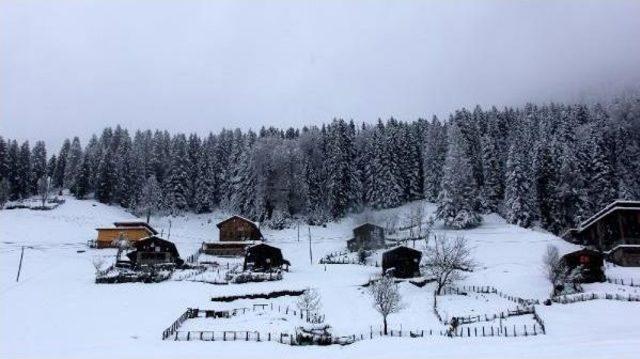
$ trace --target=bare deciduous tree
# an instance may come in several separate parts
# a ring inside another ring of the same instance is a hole
[[[38,179],[37,183],[38,195],[39,195],[42,202],[43,209],[49,196],[50,188],[50,179],[49,177],[45,175]]]
[[[387,318],[390,314],[398,312],[404,308],[398,288],[392,277],[384,276],[374,281],[370,284],[369,291],[371,296],[372,296],[374,308],[383,316],[383,326],[384,334],[387,335]]]
[[[561,277],[563,272],[565,271],[561,262],[558,248],[553,245],[548,245],[545,253],[543,257],[543,268],[546,278],[555,286],[559,281]]]
[[[123,253],[128,250],[132,248],[132,245],[130,241],[121,233],[120,233],[119,237],[113,241],[113,245],[118,248],[118,250],[116,256],[116,262],[120,260]]]
[[[300,311],[306,311],[308,318],[311,313],[315,313],[320,310],[321,306],[321,298],[320,294],[317,289],[311,288],[306,288],[304,292],[298,299],[296,305]]]
[[[473,270],[475,265],[471,255],[471,251],[465,238],[460,236],[452,239],[447,238],[445,235],[436,235],[434,239],[434,247],[427,250],[425,256],[426,258],[425,263],[427,274],[435,280],[437,285],[436,293],[441,294],[442,289],[455,282],[464,278],[464,272],[469,272]]]

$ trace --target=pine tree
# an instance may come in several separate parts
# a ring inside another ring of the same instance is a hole
[[[31,186],[32,182],[31,155],[30,147],[28,141],[24,141],[20,147],[20,150],[18,155],[17,176],[17,186],[18,194],[20,198],[26,198],[35,193],[35,192]]]
[[[65,181],[64,183],[67,159],[71,147],[71,143],[67,138],[63,144],[58,156],[57,155],[56,167],[53,174],[52,179],[52,186],[61,189],[65,188]]]
[[[437,200],[441,186],[443,171],[447,150],[447,127],[444,125],[434,116],[433,120],[427,128],[424,141],[423,161],[424,197],[429,201],[434,202]]]
[[[31,176],[30,193],[37,193],[37,180],[43,177],[47,177],[47,157],[45,143],[42,141],[37,141],[35,145],[32,150],[31,159],[31,169],[32,173]]]
[[[136,212],[140,215],[146,216],[146,222],[149,223],[151,215],[158,213],[162,206],[162,193],[160,185],[153,174],[146,178],[144,185],[143,185],[138,199],[136,202]]]
[[[174,137],[172,141],[171,164],[169,172],[164,185],[164,190],[168,208],[170,209],[172,215],[178,214],[188,209],[189,205],[188,201],[190,184],[190,179],[188,173],[188,164],[187,141],[185,135],[181,134]]]
[[[561,218],[561,204],[558,198],[557,188],[559,182],[557,164],[554,158],[554,153],[548,144],[544,143],[539,145],[536,154],[536,158],[534,163],[535,171],[536,193],[539,215],[542,226],[553,233],[559,234],[563,229],[561,223],[558,219]]]
[[[20,152],[18,144],[16,140],[12,140],[8,142],[8,145],[6,162],[7,168],[7,176],[9,184],[9,200],[16,200],[20,198],[20,182],[19,159],[19,152]]]
[[[74,191],[75,179],[77,174],[77,170],[81,163],[83,155],[82,147],[80,141],[78,137],[74,137],[72,141],[66,158],[66,162],[64,170],[64,181],[65,187],[69,188],[73,194]]]
[[[84,199],[90,191],[91,171],[91,156],[89,153],[85,153],[78,168],[77,168],[75,176],[73,180],[74,184],[74,190],[73,195],[78,199]]]
[[[534,218],[534,207],[531,194],[532,186],[527,166],[524,151],[527,151],[522,145],[523,136],[519,133],[510,148],[507,163],[507,168],[505,188],[504,210],[505,217],[508,223],[515,224],[526,228],[532,225]]]
[[[105,152],[99,164],[96,176],[96,186],[95,197],[99,202],[111,204],[114,199],[114,195],[117,179],[115,173],[116,168],[114,156],[116,151],[110,147]]]
[[[465,150],[465,140],[459,127],[455,123],[449,128],[448,135],[448,140],[449,144],[443,172],[444,173],[438,198],[436,214],[436,218],[444,221],[445,226],[454,229],[472,228],[480,224],[483,218],[476,211],[478,199],[473,171],[472,167]]]

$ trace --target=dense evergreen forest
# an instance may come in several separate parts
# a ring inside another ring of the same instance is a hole
[[[336,119],[327,125],[285,129],[263,128],[259,131],[224,130],[202,138],[195,134],[171,134],[166,131],[137,131],[132,134],[122,127],[106,128],[83,145],[78,137],[66,141],[55,154],[48,156],[44,141],[34,145],[0,137],[0,193],[5,200],[18,200],[38,193],[38,182],[49,177],[52,189],[67,189],[78,198],[94,198],[100,202],[121,205],[135,213],[162,212],[177,215],[186,211],[202,213],[221,208],[262,222],[275,228],[286,227],[295,217],[316,225],[367,208],[391,208],[413,200],[424,199],[438,203],[438,217],[452,228],[467,228],[481,223],[481,213],[499,212],[509,222],[525,227],[537,224],[557,234],[616,199],[640,199],[640,96],[615,100],[606,104],[550,104],[539,106],[530,103],[521,108],[457,110],[447,118],[405,122],[389,119],[371,125]]]

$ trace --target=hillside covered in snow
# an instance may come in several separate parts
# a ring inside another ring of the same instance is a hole
[[[252,357],[258,351],[269,357],[297,357],[318,358],[410,356],[467,357],[491,358],[508,356],[553,358],[588,352],[590,357],[636,358],[640,344],[640,303],[615,300],[592,300],[569,304],[542,305],[552,290],[542,270],[542,258],[548,245],[553,243],[563,254],[578,248],[541,230],[523,228],[508,224],[497,215],[484,216],[482,225],[471,230],[448,231],[436,221],[433,234],[467,238],[477,268],[454,286],[465,292],[438,296],[438,315],[434,310],[434,283],[419,286],[405,280],[398,284],[405,308],[389,317],[389,328],[401,337],[379,337],[381,319],[373,307],[365,285],[382,270],[374,264],[381,253],[373,253],[366,264],[319,264],[320,259],[331,253],[344,251],[353,228],[365,219],[361,216],[353,216],[322,226],[301,226],[278,231],[262,229],[267,243],[279,248],[292,265],[280,281],[238,284],[216,285],[194,280],[192,274],[176,275],[161,283],[96,284],[94,263],[99,256],[106,262],[114,262],[115,249],[89,249],[86,242],[96,237],[95,228],[135,217],[118,207],[67,197],[63,205],[48,211],[21,209],[0,211],[1,295],[0,357],[21,358],[151,357],[157,358],[194,357]],[[321,296],[320,313],[335,335],[359,339],[347,346],[312,347],[296,346],[264,340],[269,333],[293,333],[303,322],[296,311],[296,298],[292,296],[250,299],[242,298],[228,302],[213,302],[211,298],[301,290],[315,287]],[[189,214],[181,217],[152,217],[151,224],[174,242],[183,259],[197,252],[203,242],[217,241],[218,235],[216,224],[230,214],[215,212],[204,215]],[[162,340],[162,333],[188,308],[219,311],[246,308],[249,312],[222,319],[200,317],[187,320],[180,330],[211,333],[216,341]],[[546,333],[541,335],[539,324],[529,315],[492,319],[491,314],[515,312],[520,306],[514,298],[536,301],[535,312],[544,322]],[[600,283],[584,285],[584,294],[603,293],[631,296],[640,294],[638,287]],[[451,338],[439,334],[448,327],[441,321],[455,316],[488,319],[462,326],[463,336]],[[418,201],[398,208],[374,212],[367,218],[378,220],[395,216],[401,224]],[[261,332],[261,341],[221,341],[224,332]],[[613,278],[640,278],[640,271],[606,265],[606,275]],[[15,282],[22,246],[25,247],[20,280]],[[489,337],[490,329],[507,328],[508,335]],[[436,206],[423,202],[425,218],[432,215]],[[421,251],[430,250],[423,241],[407,244]],[[496,292],[480,293],[469,288],[494,287]]]

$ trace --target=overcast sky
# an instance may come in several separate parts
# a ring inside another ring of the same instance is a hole
[[[396,1],[322,2],[149,0],[59,1],[0,0],[0,133],[5,137],[34,140],[43,139],[56,148],[65,137],[80,135],[83,139],[109,125],[204,133],[224,127],[258,128],[263,125],[294,126],[323,123],[336,116],[369,122],[393,116],[404,121],[441,114],[462,106],[487,105],[517,105],[526,101],[573,100],[617,92],[640,82],[640,1],[616,2],[558,1],[469,1]]]

